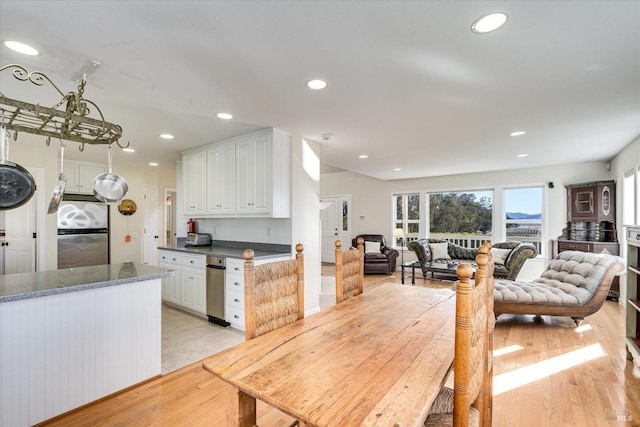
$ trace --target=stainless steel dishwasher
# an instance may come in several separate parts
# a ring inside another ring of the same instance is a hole
[[[206,313],[210,322],[223,326],[228,326],[231,324],[225,321],[225,281],[226,259],[223,257],[210,255],[207,256],[206,293]]]

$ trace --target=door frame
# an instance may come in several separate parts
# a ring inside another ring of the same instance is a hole
[[[353,216],[352,201],[352,194],[341,194],[343,195],[324,196],[319,198],[322,207],[322,202],[332,202],[323,209],[333,209],[337,211],[337,237],[342,241],[342,249],[345,250],[351,246],[352,240],[352,220]],[[322,229],[321,231],[322,247],[335,247],[335,238],[330,242],[326,241],[329,237],[324,236]],[[335,262],[335,252],[329,252],[332,254],[322,261],[326,262]],[[345,222],[345,215],[346,217],[346,225]]]

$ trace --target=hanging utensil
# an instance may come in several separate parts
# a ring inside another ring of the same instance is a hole
[[[96,198],[101,201],[108,204],[119,203],[126,194],[128,190],[128,185],[122,176],[112,173],[112,148],[110,143],[108,149],[108,172],[98,175],[95,180],[93,190]]]
[[[60,202],[61,202],[66,185],[67,180],[64,171],[64,150],[65,146],[60,140],[60,172],[58,176],[58,180],[57,184],[54,188],[52,194],[47,213],[49,214],[56,213],[58,210]]]
[[[5,127],[3,123],[0,127],[0,210],[7,210],[16,208],[21,206],[29,201],[35,192],[36,188],[35,180],[28,170],[21,166],[8,160],[9,154],[9,144]]]

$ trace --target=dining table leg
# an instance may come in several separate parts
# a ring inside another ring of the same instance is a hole
[[[256,423],[256,399],[237,389],[235,386],[226,383],[226,397],[227,403],[226,418],[228,427],[253,427]]]

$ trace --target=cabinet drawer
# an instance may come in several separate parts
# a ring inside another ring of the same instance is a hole
[[[234,327],[243,331],[245,330],[245,323],[244,312],[238,310],[231,306],[227,305],[225,307],[225,320],[230,323],[232,327]]]
[[[206,268],[206,256],[202,255],[180,255],[180,265],[195,268]]]
[[[573,250],[587,252],[593,252],[593,246],[591,243],[583,242],[573,242],[575,241],[568,242],[558,241],[558,252],[566,251],[569,250]]]
[[[244,312],[244,295],[240,292],[226,292],[225,297],[225,302],[226,306],[228,306],[240,311]]]
[[[169,264],[178,265],[180,257],[179,256],[175,251],[160,251],[159,254],[159,262],[165,264]]]

